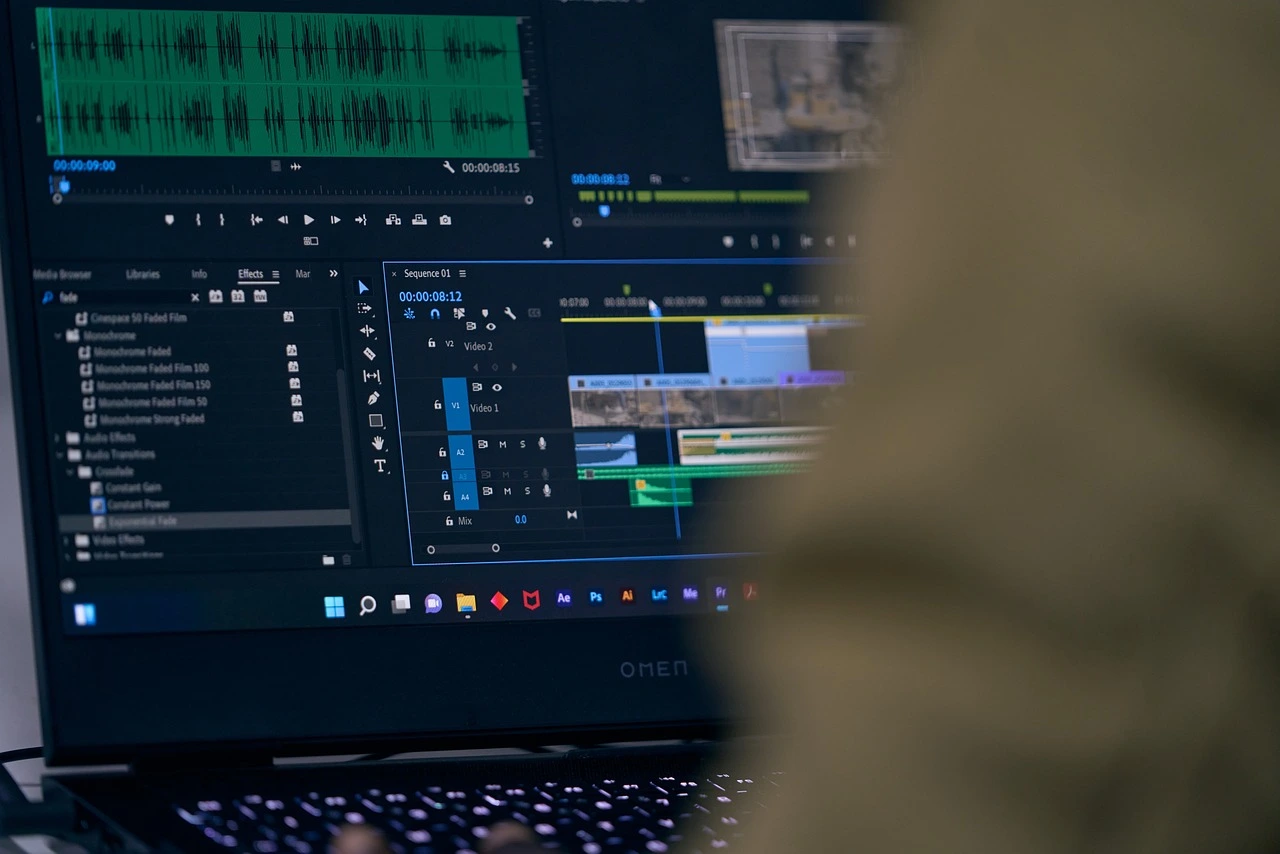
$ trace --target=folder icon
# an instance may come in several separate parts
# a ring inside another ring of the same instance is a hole
[[[476,596],[473,594],[464,594],[460,593],[456,595],[458,613],[468,613],[475,612],[477,607],[476,602]]]

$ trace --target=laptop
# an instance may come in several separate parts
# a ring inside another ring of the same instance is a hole
[[[73,810],[77,829],[135,850],[319,852],[347,825],[375,827],[393,851],[470,851],[500,819],[529,824],[542,845],[580,851],[718,850],[732,845],[783,782],[772,768],[745,768],[724,734],[749,731],[703,641],[709,630],[741,637],[770,606],[770,590],[749,558],[755,546],[731,525],[735,503],[807,468],[822,437],[821,416],[847,380],[841,356],[860,322],[845,297],[820,290],[820,279],[850,263],[857,240],[835,206],[885,160],[883,116],[902,76],[899,33],[864,3],[830,0],[371,2],[207,2],[181,8],[134,0],[97,3],[3,0],[0,72],[0,239],[47,764],[127,766],[127,772],[49,776],[45,799]],[[521,755],[383,761],[412,751],[523,749]],[[343,755],[365,760],[285,766],[282,758]]]

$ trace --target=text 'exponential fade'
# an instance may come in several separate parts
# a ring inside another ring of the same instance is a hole
[[[43,7],[36,10],[48,153],[103,156],[151,155],[172,156],[496,157],[523,158],[530,156],[517,17],[304,14],[300,13],[100,10]]]

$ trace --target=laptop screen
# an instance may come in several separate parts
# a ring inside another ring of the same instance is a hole
[[[412,631],[415,645],[461,626],[556,623],[572,638],[575,627],[768,608],[768,589],[739,568],[745,545],[724,537],[724,514],[747,485],[804,472],[824,434],[817,425],[844,383],[848,343],[861,321],[843,296],[818,291],[819,270],[847,263],[858,238],[830,207],[886,158],[883,118],[903,78],[897,32],[856,3],[815,0],[721,2],[497,0],[483,2],[207,4],[183,8],[134,1],[92,6],[9,0],[3,113],[6,289],[14,343],[29,526],[46,669],[68,649],[111,670],[126,663],[93,654],[124,638],[143,656],[190,635],[256,637],[261,651],[325,633],[326,643],[374,629]]]

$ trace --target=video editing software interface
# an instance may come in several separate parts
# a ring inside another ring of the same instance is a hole
[[[250,10],[232,3],[196,8],[10,5],[19,151],[8,155],[6,184],[25,201],[13,230],[13,290],[28,290],[38,344],[36,375],[21,378],[45,428],[40,437],[57,531],[47,590],[62,603],[63,630],[71,635],[478,622],[724,612],[769,599],[716,534],[725,503],[745,483],[803,472],[825,436],[817,424],[845,383],[844,356],[861,321],[848,297],[818,292],[819,268],[852,263],[858,241],[829,205],[886,160],[883,119],[906,77],[899,31],[851,2],[486,0],[422,5],[353,3]]]

